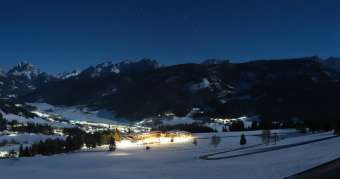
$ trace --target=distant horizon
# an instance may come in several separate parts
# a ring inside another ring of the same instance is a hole
[[[9,65],[5,66],[2,64],[0,64],[0,70],[4,70],[7,71],[20,63],[29,63],[33,65],[43,72],[47,72],[47,73],[55,75],[68,72],[77,71],[81,71],[92,66],[96,66],[96,65],[108,62],[114,63],[119,63],[124,61],[128,61],[137,62],[144,59],[156,60],[160,65],[165,66],[170,66],[190,63],[199,64],[207,60],[228,60],[229,62],[237,64],[238,63],[244,63],[253,61],[268,60],[285,60],[305,58],[312,57],[318,57],[324,60],[330,58],[340,58],[340,56],[325,56],[325,57],[317,55],[307,55],[307,56],[285,57],[271,58],[249,59],[240,60],[236,60],[225,58],[208,58],[199,60],[199,59],[179,63],[167,64],[161,62],[163,61],[158,59],[152,58],[147,58],[147,57],[135,59],[110,60],[109,59],[100,61],[100,60],[96,63],[85,65],[84,63],[82,68],[75,68],[66,70],[58,71],[58,69],[56,69],[52,71],[44,70],[49,68],[43,65],[39,65],[39,63],[34,63],[34,60],[30,61],[31,60],[17,60]]]

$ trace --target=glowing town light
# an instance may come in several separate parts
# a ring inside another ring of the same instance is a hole
[[[139,143],[130,141],[131,140],[123,140],[119,142],[118,141],[116,145],[117,145],[116,147],[120,149],[124,149],[129,148],[138,147],[138,145],[141,145]]]
[[[0,158],[8,157],[9,153],[10,152],[4,151],[0,151]]]
[[[147,145],[158,144],[162,145],[163,144],[184,143],[190,142],[194,139],[193,138],[192,136],[179,136],[177,137],[151,137],[136,141],[124,140],[121,141],[116,144],[118,149],[122,149],[133,148],[139,147]]]

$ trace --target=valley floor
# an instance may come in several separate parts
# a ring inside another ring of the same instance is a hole
[[[223,136],[220,145],[216,148],[210,144],[212,134],[199,134],[198,145],[196,146],[191,142],[184,143],[157,145],[151,146],[151,151],[146,151],[144,147],[122,148],[115,152],[97,151],[57,155],[48,157],[41,156],[30,158],[23,158],[15,160],[0,160],[1,178],[8,179],[41,179],[45,178],[52,179],[66,179],[73,178],[90,179],[145,178],[230,178],[284,178],[317,166],[340,157],[340,138],[337,137],[287,148],[237,157],[218,160],[203,160],[199,157],[206,155],[221,152],[228,150],[238,150],[231,153],[221,153],[216,156],[223,157],[236,153],[246,153],[250,151],[255,151],[270,147],[298,143],[334,136],[330,133],[324,133],[301,135],[297,135],[286,133],[288,131],[281,131],[280,135],[287,137],[275,145],[271,144],[267,146],[261,144],[261,138],[255,135],[259,133],[255,131],[246,133],[248,143],[243,149],[239,149],[240,133],[221,133],[217,135]]]

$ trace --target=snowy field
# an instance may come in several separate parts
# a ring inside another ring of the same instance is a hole
[[[39,117],[29,118],[28,118],[21,116],[13,114],[6,114],[2,112],[1,113],[2,115],[6,120],[10,122],[12,121],[16,121],[23,124],[32,123],[44,125],[48,125],[52,127],[58,127],[62,128],[73,127],[72,125],[64,123],[58,122],[54,122],[43,119]]]
[[[126,124],[123,119],[115,119],[112,114],[106,114],[109,112],[95,111],[91,110],[87,108],[83,108],[79,106],[67,107],[60,107],[55,106],[45,103],[29,103],[27,104],[33,106],[37,107],[38,111],[40,111],[48,114],[61,116],[66,120],[94,122],[113,124]]]
[[[54,179],[67,179],[71,178],[92,179],[102,179],[153,178],[157,179],[162,178],[230,178],[283,178],[321,164],[336,158],[340,156],[340,138],[333,138],[326,140],[284,149],[245,156],[230,159],[214,160],[203,160],[199,158],[200,156],[221,151],[236,149],[240,148],[239,141],[239,133],[230,132],[217,134],[221,137],[221,143],[216,148],[210,144],[212,134],[202,134],[198,135],[198,146],[193,145],[192,141],[184,143],[157,145],[152,146],[150,151],[146,151],[143,147],[122,148],[115,152],[84,152],[58,155],[47,157],[40,156],[32,158],[23,158],[16,160],[0,160],[1,178],[8,179],[41,179],[45,178]],[[312,134],[302,135],[291,135],[293,131],[277,131],[285,139],[280,141],[277,145],[292,144],[298,142],[320,139],[331,136],[331,133]],[[249,147],[261,143],[261,139],[255,135],[261,133],[258,131],[246,132],[248,144],[243,150],[250,150]],[[260,148],[270,147],[275,146],[271,144],[267,146],[256,146]]]

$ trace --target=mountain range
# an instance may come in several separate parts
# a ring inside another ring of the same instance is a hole
[[[118,116],[136,120],[142,118],[159,116],[168,113],[173,113],[179,116],[185,115],[195,108],[199,108],[204,116],[213,117],[238,117],[244,115],[259,115],[264,119],[287,120],[307,120],[311,121],[318,119],[332,120],[340,117],[340,113],[336,106],[340,100],[340,67],[340,59],[332,57],[327,59],[322,59],[318,57],[305,57],[292,59],[259,60],[242,63],[231,63],[227,60],[208,60],[201,63],[192,63],[167,66],[161,66],[156,60],[144,59],[137,61],[125,61],[118,63],[107,62],[90,67],[82,71],[75,71],[58,75],[50,75],[39,70],[29,63],[21,63],[6,72],[2,72],[0,76],[0,88],[2,98],[11,98],[16,101],[27,102],[45,102],[56,105],[67,105],[72,106],[79,105],[94,108],[104,108],[112,111]]]
[[[38,68],[32,64],[28,62],[21,62],[16,65],[8,70],[9,71],[0,70],[0,97],[3,98],[17,98],[17,97],[31,92],[37,89],[41,88],[46,84],[54,82],[60,82],[60,81],[75,77],[90,78],[100,78],[104,77],[108,75],[116,74],[120,74],[140,71],[157,68],[159,65],[157,61],[153,60],[145,59],[136,62],[130,61],[124,61],[115,64],[111,62],[107,62],[93,66],[81,71],[74,70],[70,72],[66,72],[55,75],[52,75],[42,71]]]

